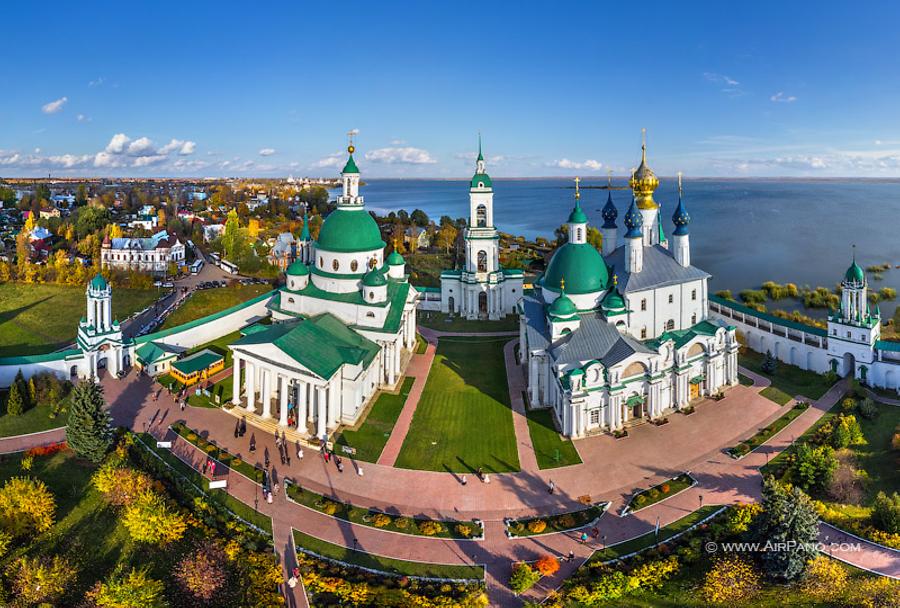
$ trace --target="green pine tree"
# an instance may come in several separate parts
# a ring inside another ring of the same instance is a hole
[[[772,355],[771,351],[767,351],[763,362],[761,368],[763,372],[769,375],[774,375],[777,369],[778,360]]]
[[[754,540],[768,547],[761,555],[760,561],[764,571],[769,578],[779,581],[796,581],[805,571],[807,562],[817,555],[818,517],[811,500],[799,487],[788,490],[771,476],[767,476],[763,485],[763,511],[758,518],[754,530]]]
[[[111,417],[104,409],[105,401],[102,387],[92,380],[81,382],[74,388],[69,412],[66,436],[68,444],[77,454],[94,462],[99,462],[104,456],[110,447],[112,439]]]
[[[28,390],[29,406],[33,407],[37,405],[37,391],[35,382],[34,377],[31,377],[28,382]]]
[[[14,416],[18,416],[23,413],[25,408],[24,399],[19,384],[13,381],[8,395],[6,411],[8,415]]]

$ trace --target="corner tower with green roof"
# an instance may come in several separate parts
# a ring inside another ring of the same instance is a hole
[[[500,236],[494,225],[492,180],[486,169],[486,164],[479,135],[479,145],[475,171],[469,183],[470,211],[468,225],[464,233],[465,253],[465,267],[461,270],[447,270],[441,274],[441,311],[463,316],[469,319],[498,319],[514,312],[517,301],[521,298],[523,273],[519,270],[502,268],[499,261],[500,247]]]
[[[112,315],[112,288],[102,275],[98,274],[88,284],[86,291],[87,313],[79,324],[76,340],[78,346],[84,354],[83,364],[79,372],[79,376],[99,379],[98,369],[105,367],[111,374],[117,374],[125,367],[124,350],[124,340],[120,324]]]

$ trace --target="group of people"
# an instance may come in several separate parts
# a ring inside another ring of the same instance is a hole
[[[490,477],[488,473],[484,472],[483,467],[478,467],[476,471],[476,475],[478,479],[484,483],[489,484],[490,482]],[[464,486],[467,485],[468,481],[467,475],[463,474],[460,479],[460,483]]]
[[[344,469],[343,461],[341,457],[337,455],[334,451],[329,449],[324,443],[321,451],[324,461],[326,464],[333,460],[337,469],[339,473],[342,473]]]

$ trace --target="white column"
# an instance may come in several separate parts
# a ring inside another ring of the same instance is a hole
[[[304,388],[306,397],[307,411],[308,412],[307,419],[310,423],[314,422],[316,409],[315,408],[315,386],[310,383],[306,383]]]
[[[395,346],[395,372],[398,378],[399,378],[401,371],[401,365],[402,361],[401,357],[402,351],[402,342],[398,341]]]
[[[395,381],[394,359],[393,352],[394,344],[389,342],[390,343],[386,343],[385,350],[386,365],[388,372],[388,376],[387,381],[389,385],[393,385]]]
[[[256,377],[256,370],[257,366],[254,362],[246,361],[245,381],[247,404],[246,408],[248,412],[255,412]]]
[[[273,372],[270,368],[263,368],[263,379],[262,383],[263,387],[263,393],[262,397],[263,401],[263,405],[262,418],[270,418],[271,416],[272,381]]]
[[[280,381],[279,394],[279,425],[283,427],[287,426],[288,422],[288,405],[289,379],[285,376],[279,376]]]
[[[336,387],[337,383],[333,382],[329,384],[326,393],[328,417],[328,429],[333,430],[337,428],[339,422],[340,404],[340,396]]]
[[[235,353],[233,357],[233,392],[232,403],[236,405],[240,404],[240,357]]]
[[[326,394],[325,387],[319,386],[315,386],[316,400],[316,405],[317,429],[316,434],[318,438],[322,438],[326,436]]]
[[[298,381],[297,390],[297,399],[296,403],[297,413],[297,431],[305,431],[307,427],[307,383]]]

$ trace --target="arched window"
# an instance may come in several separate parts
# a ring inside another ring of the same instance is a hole
[[[334,271],[338,271],[339,267],[339,261],[336,259],[334,259],[332,263],[332,267]]]
[[[319,260],[319,264],[320,268],[324,268],[324,262],[323,257],[320,256]]]
[[[673,319],[669,319],[666,323],[665,327],[666,331],[671,331],[675,329],[675,323]]]
[[[579,227],[577,230],[577,239],[579,242],[582,241],[583,237],[583,232],[582,228]]]
[[[356,272],[358,268],[358,264],[357,260],[352,260],[350,264],[350,268],[352,272]]]
[[[673,303],[674,299],[674,298],[673,294],[669,294],[668,297],[668,303],[671,304]]]
[[[370,291],[369,296],[371,301],[375,299],[375,296],[374,291]]]
[[[484,227],[487,225],[486,218],[486,205],[479,205],[476,209],[476,227]]]
[[[370,312],[367,312],[366,316],[370,318],[374,318],[375,316],[374,312],[368,311]]]
[[[691,319],[691,324],[694,325],[697,323],[697,317],[696,313],[693,313]]]
[[[487,253],[482,250],[477,253],[477,272],[487,272]]]

